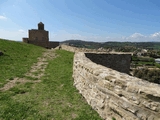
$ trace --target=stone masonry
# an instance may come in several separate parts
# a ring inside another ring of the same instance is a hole
[[[32,44],[46,48],[54,48],[58,46],[59,46],[59,42],[53,42],[49,41],[49,32],[44,29],[44,25],[41,21],[39,24],[38,22],[38,29],[32,29],[28,31],[29,37],[30,38],[23,38],[23,42],[27,43]]]
[[[92,62],[102,65],[106,67],[111,68],[120,72],[126,73],[129,74],[130,70],[131,54],[117,54],[101,53],[85,53],[85,56],[91,60]]]
[[[103,119],[107,120],[111,120],[114,118],[117,120],[160,120],[160,85],[148,82],[128,75],[129,74],[121,73],[119,72],[110,68],[105,67],[101,65],[97,64],[93,62],[85,56],[85,53],[81,52],[76,52],[74,56],[73,75],[74,81],[74,85],[84,97],[88,103],[92,106],[92,108],[96,110]],[[125,68],[125,63],[124,66]]]

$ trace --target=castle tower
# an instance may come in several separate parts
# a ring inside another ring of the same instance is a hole
[[[23,38],[23,42],[27,43],[32,44],[46,48],[54,48],[58,46],[59,46],[59,42],[49,42],[49,31],[44,30],[44,25],[41,21],[39,24],[38,22],[38,29],[34,29],[28,30],[28,33],[29,37],[27,38]]]
[[[44,30],[44,25],[41,21],[39,24],[38,22],[38,30]]]

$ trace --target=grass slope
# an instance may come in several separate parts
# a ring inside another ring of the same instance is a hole
[[[29,44],[18,42],[13,41],[5,40],[0,39],[0,51],[1,51],[5,54],[1,56],[0,57],[0,87],[1,87],[8,81],[6,81],[7,79],[11,80],[16,77],[23,77],[25,72],[26,73],[29,70],[32,64],[37,61],[37,57],[41,56],[42,55],[42,51],[44,51],[44,49],[40,47]]]
[[[53,60],[49,61],[49,63],[46,69],[45,74],[40,83],[34,83],[30,82],[23,84],[18,84],[13,88],[9,90],[4,92],[0,91],[0,120],[10,120],[8,119],[17,120],[23,119],[30,120],[54,120],[73,120],[71,119],[78,120],[102,120],[99,116],[87,103],[82,96],[81,96],[73,85],[72,72],[73,57],[73,53],[61,50],[57,50],[56,53],[59,56]],[[36,57],[40,55],[43,50],[41,48],[20,43],[4,41],[2,39],[0,48],[3,52],[5,49],[5,56],[0,56],[0,60],[4,62],[1,65],[5,71],[3,74],[8,76],[3,76],[4,78],[8,78],[18,76],[16,75],[22,76],[29,68],[32,63],[36,61]],[[8,70],[7,67],[10,69],[12,65],[15,66],[13,70]],[[23,65],[23,62],[21,60],[25,61],[26,65]],[[13,73],[7,73],[7,71],[12,72]],[[0,68],[1,74],[3,72]],[[1,76],[1,82],[3,80]],[[18,55],[14,56],[13,54]],[[5,43],[5,47],[3,46]],[[16,70],[21,69],[22,70]]]

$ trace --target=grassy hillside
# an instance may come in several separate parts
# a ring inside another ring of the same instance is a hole
[[[24,43],[0,39],[0,51],[1,51],[5,54],[1,56],[0,57],[0,87],[1,87],[8,81],[6,80],[11,80],[16,77],[23,77],[24,73],[26,73],[30,68],[33,63],[37,61],[37,57],[41,55],[44,50],[43,48],[36,46]]]
[[[0,120],[23,120],[21,119],[30,120],[88,120],[101,120],[100,116],[89,106],[84,98],[80,95],[78,91],[73,85],[72,73],[73,57],[74,53],[61,50],[56,50],[57,57],[52,60],[47,61],[50,62],[45,70],[45,73],[40,82],[32,82],[32,80],[26,83],[22,84],[18,84],[12,88],[6,91],[0,91]],[[38,47],[22,43],[7,41],[0,40],[0,50],[6,54],[4,56],[0,56],[0,61],[3,61],[0,64],[1,69],[0,70],[1,80],[0,78],[0,83],[4,84],[6,82],[5,79],[9,79],[11,80],[16,76],[23,77],[24,73],[29,69],[33,62],[37,62],[36,58],[42,54],[43,48]]]

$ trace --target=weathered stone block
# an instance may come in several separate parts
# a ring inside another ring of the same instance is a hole
[[[146,82],[140,79],[136,78],[135,78],[124,73],[119,73],[119,72],[103,66],[95,64],[87,58],[85,57],[84,53],[75,53],[74,60],[74,65],[73,65],[74,71],[73,70],[74,84],[75,86],[85,98],[88,103],[98,112],[103,119],[108,120],[112,120],[112,116],[118,120],[160,120],[160,86],[152,83]],[[76,70],[74,66],[77,66]]]

